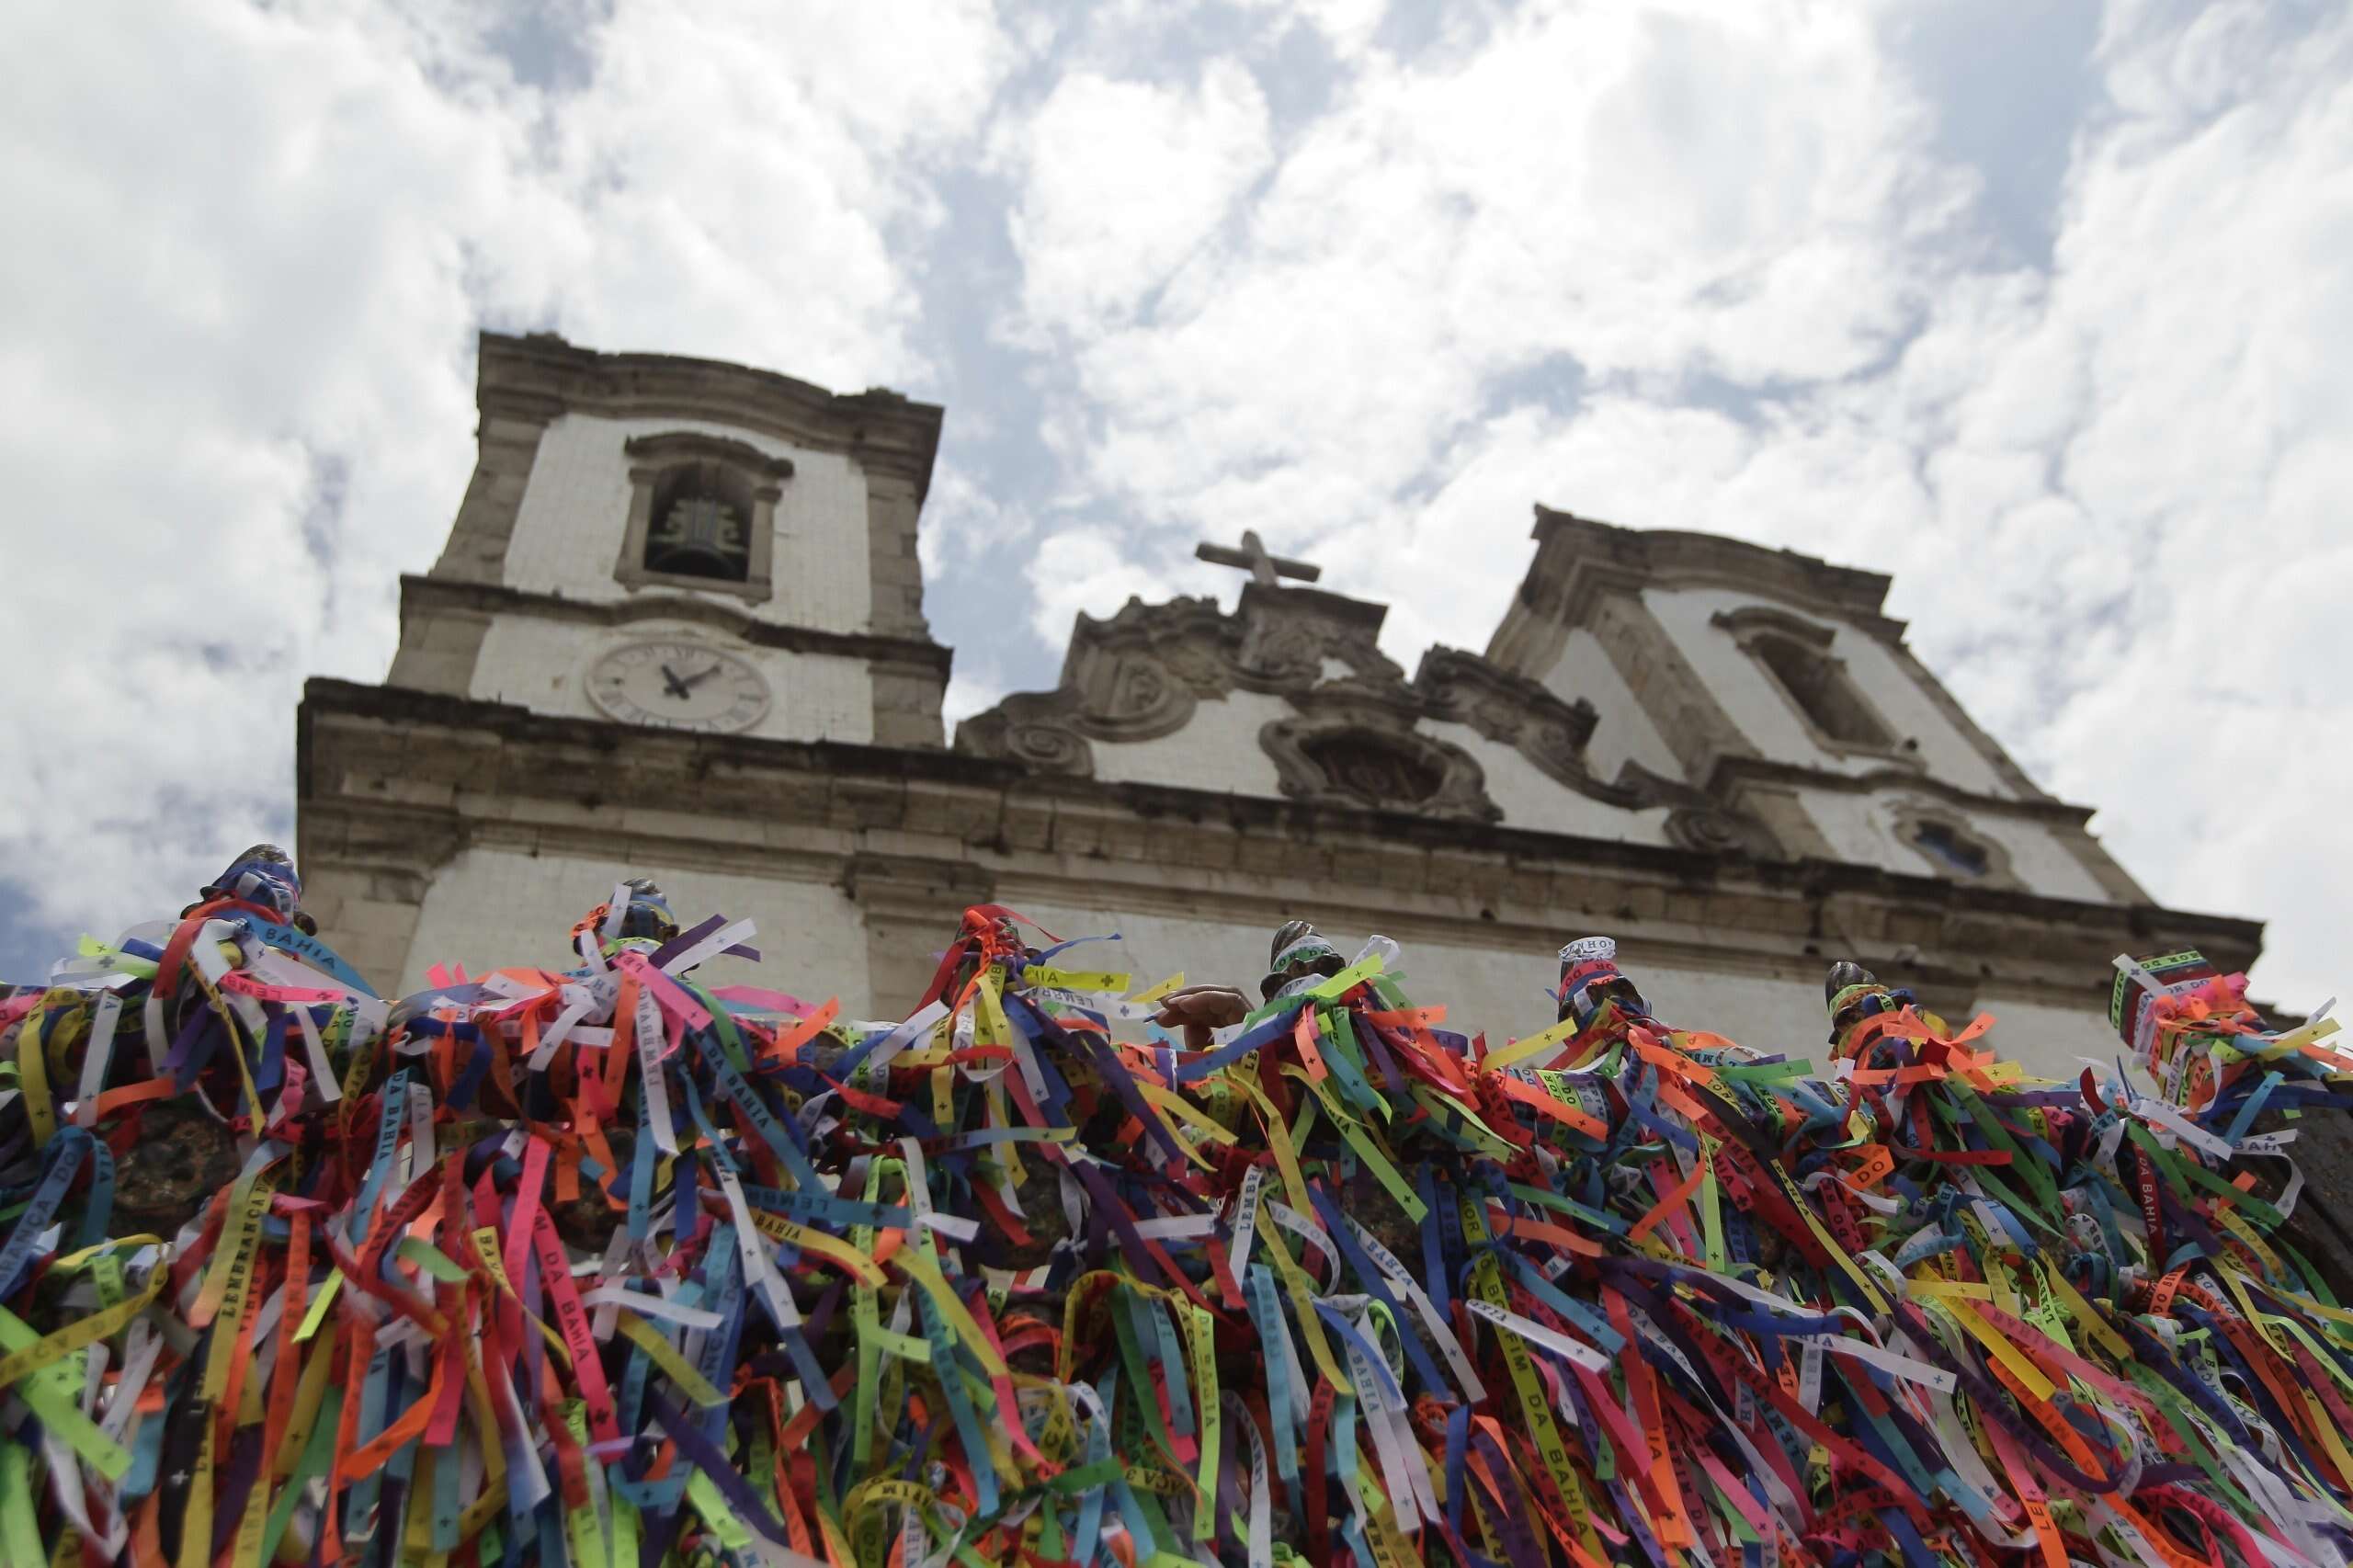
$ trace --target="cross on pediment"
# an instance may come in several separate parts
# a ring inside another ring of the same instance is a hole
[[[1254,582],[1269,586],[1277,585],[1279,577],[1311,583],[1320,579],[1321,566],[1269,554],[1256,532],[1246,529],[1242,536],[1240,549],[1220,546],[1205,541],[1196,544],[1196,558],[1213,563],[1248,571]]]

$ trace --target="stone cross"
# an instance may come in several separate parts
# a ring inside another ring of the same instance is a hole
[[[1317,565],[1270,555],[1255,531],[1245,530],[1239,550],[1202,541],[1196,546],[1196,555],[1199,560],[1249,571],[1254,582],[1269,586],[1277,585],[1279,576],[1313,583],[1320,577],[1321,568]]]

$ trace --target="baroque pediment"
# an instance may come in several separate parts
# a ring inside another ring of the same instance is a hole
[[[1689,846],[1724,852],[1773,853],[1770,836],[1697,790],[1629,765],[1606,782],[1589,770],[1586,749],[1602,718],[1586,699],[1565,700],[1544,686],[1464,650],[1432,647],[1411,679],[1377,647],[1386,608],[1317,590],[1248,585],[1232,613],[1207,597],[1180,597],[1152,605],[1132,598],[1109,619],[1078,616],[1060,685],[1052,691],[1016,694],[959,726],[956,749],[1065,776],[1094,777],[1098,744],[1130,744],[1178,734],[1192,722],[1199,703],[1245,691],[1279,697],[1290,710],[1263,724],[1257,738],[1287,797],[1311,803],[1487,823],[1500,819],[1477,758],[1433,727],[1459,723],[1490,742],[1512,747],[1559,786],[1624,810],[1669,807],[1668,834]]]

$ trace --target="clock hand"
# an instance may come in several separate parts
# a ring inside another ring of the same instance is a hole
[[[660,667],[668,694],[682,699],[688,696],[689,683],[684,682],[666,664],[663,664]]]
[[[722,665],[716,662],[711,665],[700,672],[685,679],[682,684],[684,687],[691,687],[720,671]]]

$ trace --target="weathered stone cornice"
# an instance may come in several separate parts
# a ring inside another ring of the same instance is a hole
[[[1884,616],[1881,606],[1892,579],[1886,574],[1837,565],[1793,551],[1776,550],[1722,536],[1676,530],[1634,529],[1585,518],[1540,505],[1535,507],[1534,537],[1539,550],[1518,592],[1519,601],[1570,626],[1583,625],[1594,597],[1612,591],[1713,585],[1783,599],[1829,614],[1886,641],[1900,642],[1905,623]]]
[[[759,430],[801,448],[849,454],[865,468],[900,474],[915,485],[918,501],[927,493],[945,411],[881,388],[845,395],[775,372],[733,364],[671,355],[597,352],[544,333],[516,336],[484,332],[480,338],[477,400],[486,420],[503,418],[544,425],[567,411],[612,417],[664,417],[701,419]]]
[[[1764,781],[1859,795],[1893,790],[1934,797],[1984,814],[2027,819],[2070,826],[2083,826],[2095,813],[2095,808],[2068,803],[2045,795],[2023,798],[1969,790],[1912,767],[1892,765],[1850,774],[1752,756],[1724,757],[1717,766],[1710,790],[1719,795],[1733,793],[1743,782]]]
[[[745,442],[698,431],[663,432],[630,439],[623,444],[624,455],[646,465],[660,465],[681,461],[706,460],[733,466],[754,479],[775,481],[790,477],[796,472],[790,460],[772,457]]]
[[[1318,803],[1038,774],[1005,760],[927,750],[638,732],[498,704],[329,680],[310,681],[300,714],[297,763],[304,854],[333,835],[383,839],[366,825],[391,817],[440,854],[478,840],[598,858],[717,860],[750,867],[781,857],[809,870],[865,853],[925,860],[969,858],[999,881],[1091,888],[1091,907],[1155,907],[1172,898],[1197,913],[1205,897],[1326,904],[1350,899],[1418,923],[1495,925],[1498,941],[1592,920],[1665,944],[1789,956],[1832,948],[1885,960],[1913,949],[1921,967],[2072,996],[2119,950],[2196,945],[2226,967],[2245,967],[2260,949],[2260,923],[2154,907],[2086,903],[1821,860],[1775,861]]]
[[[643,621],[688,621],[755,645],[838,655],[933,671],[944,681],[950,670],[953,650],[926,639],[837,632],[765,621],[734,608],[688,596],[642,592],[620,600],[591,601],[465,580],[404,574],[401,580],[403,620],[450,610],[524,617],[618,628]]]

